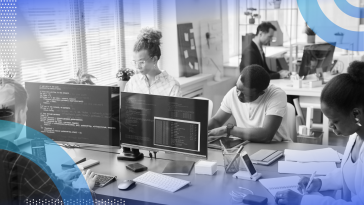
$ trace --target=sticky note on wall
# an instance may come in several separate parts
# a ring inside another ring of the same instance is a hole
[[[184,33],[185,41],[189,41],[189,34],[188,33]]]
[[[195,69],[198,70],[199,70],[198,62],[195,62],[194,65],[195,65]]]
[[[190,57],[188,55],[188,51],[186,49],[184,52],[185,59],[186,58]]]

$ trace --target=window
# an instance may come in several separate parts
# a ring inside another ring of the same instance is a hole
[[[63,83],[76,76],[78,70],[94,75],[97,79],[95,83],[99,85],[112,85],[116,83],[115,75],[117,70],[121,68],[133,68],[131,63],[133,55],[133,46],[140,29],[140,0],[59,0],[55,1],[35,0],[27,0],[20,3],[18,11],[25,17],[28,26],[32,32],[27,33],[27,41],[33,41],[34,44],[38,43],[41,51],[40,56],[42,57],[28,59],[23,57],[17,59],[17,75],[19,81]]]
[[[263,21],[274,20],[278,22],[284,35],[284,42],[289,44],[290,41],[294,41],[305,36],[302,32],[305,25],[305,22],[301,15],[295,0],[282,0],[281,4],[279,9],[275,9],[273,1],[263,0],[229,0],[229,7],[235,4],[238,9],[236,16],[237,16],[237,20],[234,23],[234,18],[230,16],[229,23],[229,31],[230,33],[229,38],[230,44],[229,48],[231,57],[241,54],[241,36],[251,33],[255,34],[257,26]],[[258,14],[261,16],[258,18],[254,18],[254,23],[250,23],[251,15],[245,15],[244,12],[248,11],[248,8],[255,8],[254,14]],[[237,36],[233,36],[233,33],[237,33]],[[229,8],[229,13],[231,9],[233,9]]]
[[[29,35],[28,40],[32,41],[32,35],[34,34],[43,52],[42,58],[29,60],[25,59],[19,59],[19,69],[17,73],[20,74],[21,81],[39,81],[46,82],[63,83],[73,76],[74,70],[79,67],[78,60],[79,56],[76,55],[78,47],[78,35],[72,35],[80,31],[73,20],[70,13],[78,11],[73,6],[71,1],[65,0],[50,1],[36,0],[30,0],[26,1],[23,1],[20,8],[24,16],[27,20],[29,26],[33,33],[23,34],[21,35]]]

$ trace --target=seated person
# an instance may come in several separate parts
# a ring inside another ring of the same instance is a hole
[[[298,189],[302,194],[305,190],[309,193],[328,190],[342,190],[341,199],[336,199],[328,196],[312,195],[301,195],[291,190],[277,192],[276,197],[277,204],[298,205],[359,205],[364,204],[364,111],[364,62],[353,61],[348,68],[348,72],[337,76],[330,80],[324,88],[321,95],[321,108],[323,113],[329,120],[329,126],[336,135],[343,136],[350,136],[341,163],[341,167],[323,177],[313,179],[311,185],[306,189],[309,179],[308,177],[301,178]]]
[[[161,71],[158,67],[157,63],[160,58],[161,54],[160,45],[161,44],[160,40],[162,36],[161,32],[150,28],[142,29],[134,46],[134,64],[137,70],[137,74],[132,77],[126,85],[124,91],[137,93],[158,95],[178,97],[182,96],[180,88],[180,84],[171,76],[165,71]]]
[[[96,177],[94,173],[89,170],[83,173],[90,190],[83,189],[76,189],[72,187],[72,181],[78,177],[76,168],[67,170],[57,174],[48,175],[44,170],[48,170],[51,172],[47,164],[41,160],[28,153],[22,153],[14,143],[14,140],[17,139],[20,132],[26,120],[27,104],[27,93],[23,86],[11,79],[4,78],[0,78],[0,105],[4,105],[12,109],[15,114],[10,120],[17,123],[16,131],[17,135],[14,135],[5,139],[0,137],[0,162],[4,172],[9,177],[8,184],[1,184],[2,187],[7,186],[8,189],[7,196],[13,200],[9,204],[22,204],[29,203],[25,200],[49,200],[60,200],[62,203],[62,198],[60,193],[65,194],[71,198],[85,199],[89,195],[90,191],[95,186]],[[4,198],[0,197],[0,203],[4,203]],[[33,161],[39,161],[37,162],[43,166],[40,167]],[[55,183],[61,186],[60,191],[57,187]],[[0,119],[0,126],[4,126]],[[94,191],[90,193],[95,197]],[[16,152],[8,151],[9,149]]]
[[[276,27],[269,22],[262,22],[257,28],[256,35],[253,39],[251,43],[244,49],[242,53],[240,67],[240,71],[241,71],[246,67],[250,65],[256,64],[261,66],[269,73],[270,79],[276,79],[288,77],[290,73],[290,72],[286,70],[282,70],[278,72],[271,71],[266,63],[266,60],[265,55],[263,51],[263,45],[269,45],[276,30]]]
[[[251,65],[243,69],[235,87],[232,88],[225,96],[221,104],[220,108],[212,119],[208,122],[208,136],[218,136],[225,135],[228,131],[232,135],[253,142],[257,142],[268,143],[272,141],[291,141],[288,132],[286,115],[287,99],[285,92],[281,89],[273,85],[269,85],[270,81],[269,74],[260,65]],[[222,126],[230,117],[232,114],[235,119],[238,126],[227,129],[230,126]]]

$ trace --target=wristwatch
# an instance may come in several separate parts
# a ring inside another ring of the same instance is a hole
[[[226,137],[229,137],[230,135],[231,130],[234,128],[234,125],[230,123],[228,123],[226,127],[226,131],[227,133]]]

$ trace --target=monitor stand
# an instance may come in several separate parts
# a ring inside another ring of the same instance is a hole
[[[137,161],[143,159],[144,157],[143,153],[141,153],[140,154],[139,149],[130,148],[126,147],[123,147],[123,152],[118,155],[117,158],[118,160],[133,161]]]

